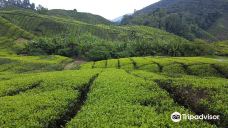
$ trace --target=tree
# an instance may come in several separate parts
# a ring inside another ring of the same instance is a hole
[[[0,8],[5,7],[5,0],[0,0]]]
[[[30,1],[28,0],[24,0],[22,3],[22,7],[26,8],[30,8]]]
[[[35,10],[35,4],[33,2],[31,5],[31,9],[34,10]]]
[[[0,8],[15,7],[21,8],[32,9],[34,10],[35,9],[35,5],[33,2],[31,5],[30,0],[22,0],[24,1],[20,0],[7,0],[9,1],[5,0],[0,0]]]
[[[36,9],[38,12],[38,13],[42,14],[46,14],[48,10],[48,9],[42,6],[43,5],[38,5],[38,7],[36,7]]]
[[[111,51],[105,46],[95,46],[95,47],[88,52],[87,51],[86,57],[90,59],[91,60],[95,61],[102,60],[110,59],[111,57]]]
[[[22,1],[20,0],[15,0],[16,5],[22,5]]]

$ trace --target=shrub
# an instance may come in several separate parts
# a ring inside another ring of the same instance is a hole
[[[189,66],[188,69],[188,73],[192,75],[203,76],[220,76],[220,75],[215,68],[214,68],[209,64],[199,64],[201,65],[197,65]]]
[[[172,64],[170,65],[164,66],[163,69],[163,73],[164,73],[170,76],[175,76],[186,75],[186,74],[185,70],[181,64]]]
[[[143,70],[151,72],[159,72],[160,70],[158,65],[156,64],[147,64],[149,65],[145,65],[138,68],[139,70]]]
[[[95,47],[89,51],[87,52],[86,57],[90,60],[96,61],[101,60],[105,60],[111,58],[111,52],[104,46],[97,46]]]

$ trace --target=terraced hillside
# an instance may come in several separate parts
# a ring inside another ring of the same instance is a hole
[[[49,11],[45,14],[41,14],[35,11],[23,9],[8,8],[0,11],[0,128],[28,128],[32,127],[39,128],[99,128],[106,127],[115,128],[132,127],[136,128],[141,127],[147,128],[160,127],[177,128],[175,127],[209,128],[226,127],[228,118],[228,61],[227,57],[164,57],[167,56],[196,56],[217,54],[226,56],[226,41],[211,44],[198,40],[194,42],[155,28],[142,26],[117,26],[98,20],[104,24],[94,23],[93,25],[88,19],[94,19],[89,16],[82,17],[74,11],[68,11],[58,10],[57,12]],[[184,114],[200,115],[202,114],[219,115],[220,120],[187,120],[183,119],[178,123],[172,122],[171,117],[172,112],[178,112]],[[132,57],[134,56],[145,56],[143,57]]]
[[[80,21],[85,22],[91,24],[104,24],[108,25],[113,24],[110,21],[98,15],[94,15],[89,13],[77,12],[77,10],[64,10],[58,9],[54,9],[52,10],[48,10],[46,14],[46,15],[53,16],[61,17],[70,18]]]
[[[218,60],[209,58],[199,57],[178,57],[174,58],[166,57],[132,57],[133,58],[128,58],[116,59],[100,61],[87,63],[81,66],[81,69],[102,68],[114,68],[128,70],[142,70],[151,72],[160,73],[172,76],[187,75],[192,75],[201,76],[208,77],[206,76],[222,77],[226,78],[228,77],[227,70],[227,61],[223,62],[221,62]]]
[[[133,56],[163,55],[174,56],[188,56],[209,55],[214,54],[213,47],[205,42],[195,41],[197,42],[192,42],[185,39],[161,30],[155,28],[142,26],[120,26],[96,24],[90,24],[70,18],[66,18],[65,16],[52,16],[44,15],[31,11],[13,9],[9,10],[1,10],[0,13],[4,29],[0,30],[2,34],[0,35],[2,47],[10,49],[13,52],[17,54],[28,55],[58,55],[82,58],[88,60],[101,60],[113,58],[119,58]],[[7,30],[12,31],[11,33],[6,32]]]
[[[11,38],[15,38],[22,37],[26,39],[31,39],[33,35],[29,33],[17,26],[11,23],[5,19],[1,17],[0,18],[0,25],[1,29],[0,33],[1,31],[0,35],[2,36],[6,36]]]
[[[11,56],[7,55],[9,56],[0,56],[0,64],[1,66],[0,71],[3,72],[3,71],[5,72],[20,73],[32,71],[33,72],[41,70],[47,70],[47,71],[52,69],[54,70],[58,70],[63,69],[63,66],[71,61],[72,61],[72,59],[60,56],[22,56],[15,56],[17,55],[12,56],[11,54]]]
[[[217,54],[221,56],[227,56],[228,54],[228,41],[219,41],[221,42],[217,42],[213,44],[214,46],[217,50]]]
[[[75,34],[90,33],[93,35],[97,36],[97,37],[109,40],[126,40],[130,37],[131,31],[135,31],[136,36],[143,38],[142,35],[145,35],[145,37],[150,36],[150,38],[155,37],[159,39],[160,38],[164,39],[164,40],[172,38],[177,38],[180,40],[185,40],[178,37],[160,30],[148,27],[142,27],[142,28],[138,26],[128,27],[121,27],[109,25],[94,25],[83,22],[76,20],[59,16],[51,16],[43,15],[32,12],[20,10],[11,10],[9,11],[0,11],[0,16],[1,16],[12,23],[26,30],[35,34],[35,35],[39,35],[52,36],[57,34],[61,35],[63,33],[71,33]]]
[[[228,72],[227,68],[228,62],[224,61],[222,62],[216,59],[200,57],[182,57],[178,58],[166,57],[134,57],[130,58],[115,59],[93,62],[82,64],[80,70],[74,70],[53,72],[17,74],[16,72],[12,78],[8,73],[1,76],[0,87],[0,111],[0,125],[4,127],[66,127],[73,128],[78,127],[82,128],[87,127],[148,127],[194,127],[223,127],[227,126],[228,113],[226,112],[228,104],[227,76]],[[170,119],[170,115],[176,111],[187,114],[205,114],[220,115],[220,120],[182,120],[177,124]]]
[[[22,38],[26,40],[32,39],[33,38],[33,34],[30,33],[15,25],[11,23],[5,19],[1,17],[0,18],[0,42],[1,46],[0,44],[0,49],[5,49],[11,47],[13,47],[11,46],[15,44],[13,42],[18,39],[22,39]]]

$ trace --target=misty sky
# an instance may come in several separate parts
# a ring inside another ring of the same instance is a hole
[[[81,12],[87,12],[100,15],[106,18],[111,20],[125,14],[132,13],[134,12],[134,8],[138,10],[149,5],[158,1],[160,0],[29,0],[37,5],[40,4],[50,9],[67,9],[69,10],[76,9]]]

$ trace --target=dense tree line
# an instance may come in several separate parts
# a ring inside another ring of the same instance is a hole
[[[133,14],[134,15],[125,16],[122,21],[122,24],[133,24],[149,26],[159,28],[175,34],[187,38],[185,39],[193,40],[197,38],[205,39],[209,41],[215,41],[218,37],[215,33],[210,31],[210,28],[215,25],[217,25],[217,21],[227,15],[228,4],[226,0],[160,0],[159,2],[146,7],[146,8],[140,10]],[[221,22],[219,26],[226,26],[226,23]]]
[[[16,8],[14,7],[19,8],[21,8],[35,10],[39,12],[37,13],[46,13],[48,9],[44,7],[41,5],[36,6],[35,4],[30,2],[30,0],[0,0],[0,8]]]
[[[30,3],[30,0],[0,0],[0,6],[1,8],[10,7],[17,7],[22,8],[31,9],[35,10],[35,4],[34,3]]]
[[[128,42],[110,41],[104,40],[91,35],[91,34],[86,33],[78,37],[72,35],[60,37],[52,38],[41,38],[28,42],[22,49],[18,50],[18,54],[39,55],[55,54],[60,55],[71,57],[81,57],[90,60],[101,60],[113,58],[117,58],[137,56],[157,56],[155,55],[164,56],[197,56],[213,54],[213,50],[207,43],[198,41],[199,42],[189,43],[184,42],[182,43],[173,42],[171,41],[169,42],[159,39],[152,41],[145,39],[139,41],[135,40],[127,41]]]
[[[206,29],[213,24],[220,15],[220,13],[218,12],[211,13],[207,15],[200,15],[200,17],[185,13],[170,13],[166,11],[168,10],[162,9],[157,9],[151,13],[142,15],[135,16],[129,15],[124,16],[124,17],[121,23],[122,24],[126,25],[127,24],[133,24],[149,26],[159,28],[183,37],[189,40],[193,40],[197,38],[211,38],[209,34],[204,30],[202,29]]]

